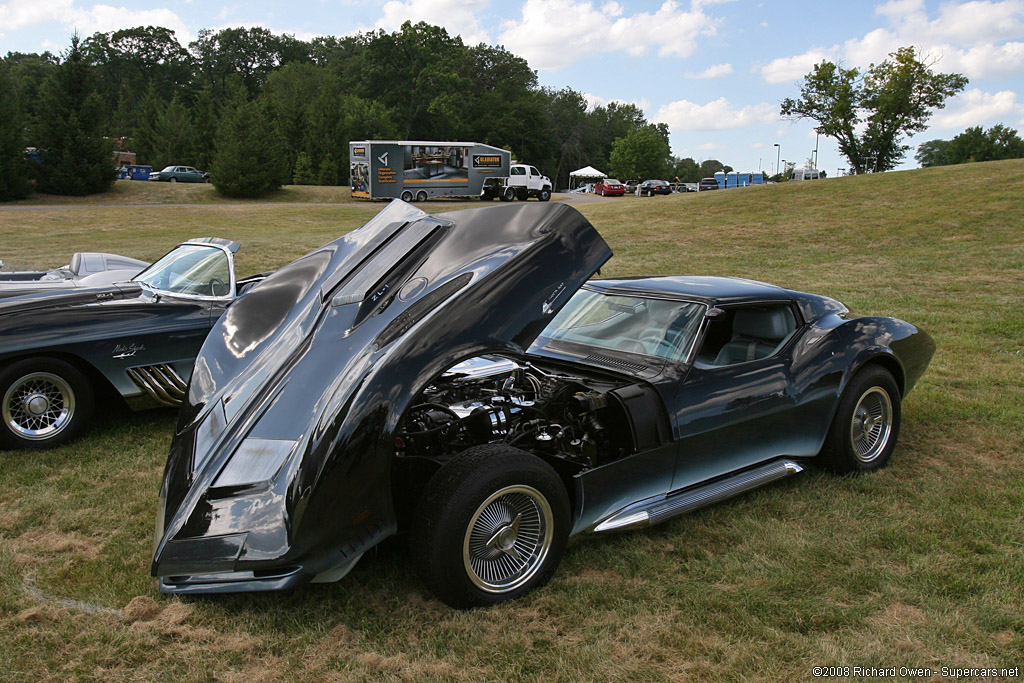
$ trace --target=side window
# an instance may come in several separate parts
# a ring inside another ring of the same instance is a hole
[[[534,167],[530,167],[529,171],[531,176],[538,176],[540,175],[538,171]]]
[[[700,367],[714,367],[732,365],[768,357],[776,354],[797,329],[797,321],[789,305],[758,305],[724,309],[724,314],[711,320],[696,358],[696,364]]]
[[[509,175],[525,175],[525,169],[522,167],[512,167]]]

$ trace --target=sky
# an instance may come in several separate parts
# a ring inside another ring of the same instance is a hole
[[[468,43],[500,45],[527,60],[543,86],[581,91],[593,106],[619,100],[640,106],[649,120],[668,124],[673,155],[701,160],[717,159],[741,171],[775,171],[779,159],[806,165],[817,145],[818,166],[832,176],[848,165],[830,138],[817,139],[812,121],[784,121],[778,113],[783,98],[798,96],[802,77],[824,58],[858,69],[881,61],[900,46],[915,46],[936,71],[961,73],[971,79],[964,91],[931,117],[928,130],[906,141],[913,146],[935,138],[949,139],[971,126],[1003,124],[1024,132],[1024,0],[891,0],[885,2],[818,0],[657,0],[632,2],[559,0],[390,0],[380,3],[350,0],[309,0],[290,4],[257,0],[222,5],[194,0],[96,3],[85,0],[0,0],[0,52],[65,51],[73,31],[82,36],[142,25],[160,25],[173,30],[184,46],[204,28],[260,27],[308,40],[318,35],[340,36],[377,29],[396,30],[407,20],[439,24]],[[916,168],[912,148],[900,169]]]

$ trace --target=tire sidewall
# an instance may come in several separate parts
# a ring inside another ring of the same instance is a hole
[[[898,439],[901,423],[901,399],[897,384],[889,371],[877,365],[870,365],[861,369],[851,378],[840,399],[835,417],[827,438],[822,460],[826,468],[839,473],[862,472],[874,471],[885,466],[891,457]],[[887,393],[891,407],[891,427],[887,442],[883,450],[871,460],[866,462],[858,458],[851,437],[851,426],[857,406],[862,396],[873,387],[879,387]]]
[[[57,447],[74,439],[83,431],[93,411],[94,405],[94,397],[92,388],[88,380],[77,368],[62,360],[51,358],[33,358],[16,362],[0,370],[0,400],[4,400],[10,387],[29,375],[37,373],[49,373],[61,378],[70,388],[75,400],[74,412],[69,422],[62,430],[50,437],[36,440],[26,438],[13,431],[6,423],[0,424],[0,448],[19,448],[44,449]]]
[[[412,531],[411,545],[417,568],[428,587],[444,602],[458,608],[485,606],[515,599],[548,582],[560,561],[568,538],[570,514],[567,492],[559,477],[549,465],[537,457],[504,445],[485,445],[468,449],[441,468],[428,485],[428,491],[420,502]],[[532,577],[522,585],[506,592],[490,593],[479,588],[470,579],[463,560],[464,543],[470,522],[480,505],[494,492],[515,484],[530,486],[544,496],[552,510],[553,536],[548,553]]]

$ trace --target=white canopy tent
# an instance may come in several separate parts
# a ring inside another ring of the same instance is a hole
[[[579,185],[581,181],[590,180],[600,180],[609,176],[591,166],[579,169],[570,173],[570,189],[573,189]]]

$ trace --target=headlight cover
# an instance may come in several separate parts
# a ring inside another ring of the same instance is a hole
[[[243,440],[214,482],[213,488],[222,488],[244,486],[256,484],[269,480],[275,475],[296,445],[298,441],[266,439],[249,437]]]

